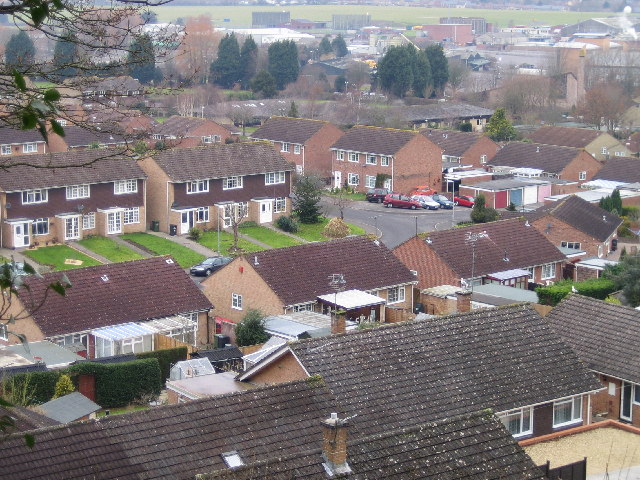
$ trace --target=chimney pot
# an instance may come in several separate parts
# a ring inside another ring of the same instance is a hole
[[[337,313],[338,306],[334,306],[335,310],[332,316],[331,321],[331,334],[339,334],[346,333],[346,317],[345,313]]]
[[[462,290],[456,292],[456,307],[457,313],[463,313],[471,311],[471,298],[472,292],[468,290]]]

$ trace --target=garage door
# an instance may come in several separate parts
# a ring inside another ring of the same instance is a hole
[[[496,192],[495,197],[495,207],[493,208],[506,208],[508,204],[508,195],[506,190],[504,191],[500,191]]]
[[[512,189],[514,190],[510,190],[510,201],[516,205],[517,206],[523,205],[522,204],[523,197],[523,193],[522,189]]]
[[[533,204],[537,202],[537,192],[538,188],[537,184],[532,186],[525,186],[524,189],[524,204],[527,205]]]
[[[543,203],[545,198],[551,196],[551,184],[546,184],[548,185],[540,185],[538,189],[538,202]]]

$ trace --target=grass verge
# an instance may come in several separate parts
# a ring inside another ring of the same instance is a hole
[[[121,262],[140,259],[144,257],[138,253],[122,245],[107,237],[93,236],[79,241],[78,243],[84,247],[113,262]]]
[[[101,262],[82,253],[66,245],[55,245],[38,248],[34,250],[26,250],[21,253],[40,264],[49,266],[56,270],[67,270],[91,266],[100,265]],[[73,260],[78,262],[70,263],[64,263],[68,260]]]
[[[204,233],[199,243],[215,251],[218,251],[218,231],[209,231]],[[229,256],[229,250],[233,244],[233,236],[230,232],[222,231],[220,233],[220,245],[221,255],[225,256]],[[244,239],[239,239],[238,243],[238,247],[244,251],[250,253],[265,250],[261,247]]]
[[[199,263],[206,257],[188,248],[166,239],[153,235],[145,233],[129,233],[121,236],[121,238],[134,243],[157,255],[171,255],[183,269]]]

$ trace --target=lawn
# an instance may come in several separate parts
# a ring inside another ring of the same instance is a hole
[[[305,224],[299,223],[299,231],[295,235],[309,241],[326,241],[330,238],[325,237],[322,233],[329,220],[328,218],[323,218],[318,224]],[[351,229],[351,234],[356,235],[360,235],[365,234],[365,230],[362,228],[348,223]]]
[[[151,408],[147,405],[128,405],[130,406],[120,408],[116,408],[106,409],[98,411],[96,415],[98,418],[106,416],[106,410],[109,410],[109,415],[117,415],[129,413],[137,411],[145,410]]]
[[[190,249],[169,240],[153,235],[145,233],[130,233],[120,236],[125,240],[130,241],[144,248],[157,255],[171,255],[183,269],[199,263],[206,257]]]
[[[50,266],[56,270],[66,270],[98,265],[102,263],[66,245],[55,245],[43,247],[33,250],[25,250],[23,254],[40,264]],[[75,260],[79,263],[65,263],[66,260]]]
[[[144,257],[138,253],[120,244],[109,238],[97,236],[92,236],[79,241],[78,243],[84,247],[113,262],[121,262],[140,259]]]
[[[204,233],[199,243],[215,251],[218,250],[218,231],[209,231]],[[224,231],[220,231],[220,254],[224,256],[229,256],[229,250],[233,244],[233,236],[231,233]],[[238,242],[238,247],[242,249],[244,252],[249,253],[265,250],[263,248],[251,242],[240,238]]]
[[[303,243],[287,235],[273,231],[273,230],[263,226],[253,225],[248,226],[241,226],[239,232],[268,245],[274,248],[289,247]]]
[[[360,192],[348,193],[343,190],[342,191],[334,192],[328,191],[323,193],[327,196],[333,198],[337,198],[341,197],[348,200],[355,201],[366,201],[366,194]]]

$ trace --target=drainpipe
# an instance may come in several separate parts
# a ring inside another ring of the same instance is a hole
[[[168,233],[170,230],[170,226],[169,228],[170,222],[170,212],[171,206],[169,202],[169,187],[170,183],[171,182],[167,181],[166,192],[166,197],[167,215],[166,219],[167,223],[167,229]]]
[[[305,170],[305,146],[303,143],[302,148],[302,173],[304,176]]]

